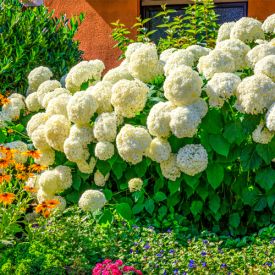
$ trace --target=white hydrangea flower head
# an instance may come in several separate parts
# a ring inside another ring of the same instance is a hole
[[[146,155],[154,161],[160,163],[168,160],[172,151],[170,144],[167,140],[162,138],[157,137],[152,140],[148,149],[146,153]]]
[[[226,22],[228,23],[223,23],[220,27],[218,31],[217,42],[218,42],[229,39],[230,38],[230,34],[232,29],[235,24],[235,22]]]
[[[95,147],[95,155],[98,159],[103,160],[107,160],[111,158],[114,154],[114,151],[115,149],[113,144],[109,142],[105,141],[101,141],[97,143]]]
[[[160,58],[161,63],[162,61],[164,65],[165,64],[171,55],[176,51],[178,50],[175,48],[171,48],[164,50],[160,55],[159,60]]]
[[[46,140],[45,129],[45,124],[42,124],[32,133],[31,138],[32,142],[35,148],[39,150],[46,150],[50,148],[50,146],[47,142]]]
[[[8,98],[10,100],[10,104],[16,106],[21,110],[24,110],[26,107],[25,102],[25,98],[24,96],[17,93],[15,93],[11,94]]]
[[[14,141],[6,144],[5,143],[5,147],[16,150],[13,156],[16,163],[25,163],[27,160],[28,158],[29,157],[23,154],[24,153],[28,151],[28,145],[21,141]]]
[[[193,54],[195,63],[197,63],[200,58],[200,57],[208,55],[211,51],[211,49],[204,47],[203,47],[199,45],[192,45],[186,48],[188,49],[185,49],[189,51]]]
[[[275,81],[275,55],[271,55],[264,57],[264,58],[257,62],[254,69],[254,73],[257,74],[263,74],[271,78],[274,83]]]
[[[69,138],[78,142],[79,143],[86,145],[96,141],[93,132],[93,127],[89,125],[79,125],[75,124],[71,127],[70,131]]]
[[[171,120],[169,125],[172,132],[176,137],[180,138],[189,137],[193,137],[197,132],[199,125],[201,122],[202,117],[207,113],[207,108],[208,110],[207,104],[204,100],[200,99],[197,103],[186,106],[181,106],[174,109],[171,113]]]
[[[140,191],[142,188],[143,184],[143,180],[140,178],[133,178],[129,180],[128,185],[129,190],[132,194],[132,192]]]
[[[38,100],[37,93],[38,92],[34,92],[34,93],[29,94],[27,97],[25,102],[28,110],[31,112],[38,112],[42,107]]]
[[[55,161],[55,151],[53,149],[49,148],[47,149],[39,150],[40,155],[39,158],[35,158],[34,160],[36,164],[39,164],[46,167],[53,165]]]
[[[207,94],[209,98],[209,102],[210,106],[217,107],[222,107],[227,100],[236,93],[237,88],[240,83],[241,83],[241,79],[236,75],[232,73],[215,73],[213,77],[207,84],[205,88]]]
[[[275,103],[273,103],[271,107],[269,109],[266,115],[266,125],[269,130],[275,132]]]
[[[53,170],[57,171],[58,174],[61,180],[58,187],[58,193],[70,188],[72,185],[72,175],[71,170],[68,166],[64,166],[60,165],[54,168],[56,169]]]
[[[21,100],[21,104],[24,106],[25,95],[24,97],[22,94],[17,93],[13,93],[7,98],[11,99],[15,99],[16,98],[20,100]]]
[[[50,114],[49,115],[49,116],[58,115],[62,115],[68,118],[67,105],[72,96],[68,94],[65,93],[53,99],[51,99],[46,109],[46,113]]]
[[[135,117],[137,113],[142,111],[144,109],[149,91],[149,89],[146,84],[138,80],[120,80],[113,86],[112,91],[111,102],[114,107],[116,113],[124,117],[130,118]]]
[[[255,39],[255,43],[258,45],[263,44],[268,44],[269,42],[269,41],[261,39],[257,39],[256,41]]]
[[[115,140],[117,133],[117,118],[114,112],[110,113],[103,113],[98,116],[95,121],[93,129],[94,137],[99,141],[107,141],[112,142]]]
[[[93,60],[89,61],[82,61],[73,67],[72,67],[67,76],[65,81],[66,83],[65,87],[72,93],[74,93],[81,90],[81,85],[84,83],[89,81],[89,84],[100,80],[101,76],[102,73],[105,68],[105,67],[102,61],[98,60]]]
[[[197,67],[199,72],[201,73],[208,79],[212,78],[215,73],[230,72],[234,72],[235,70],[235,62],[231,55],[230,54],[220,50],[214,49],[216,50],[211,51],[209,55],[205,56],[202,56],[199,60],[198,65]]]
[[[246,43],[255,41],[257,39],[264,39],[264,33],[262,29],[262,23],[256,19],[247,17],[243,17],[235,23],[232,29],[230,34],[230,38],[233,38],[238,39]]]
[[[174,181],[178,178],[180,177],[181,173],[178,167],[177,166],[177,158],[175,154],[171,153],[171,154],[168,160],[161,162],[160,165],[161,171],[163,176],[168,179],[172,181]]]
[[[262,113],[271,106],[275,99],[275,85],[270,78],[266,76],[261,74],[262,75],[254,75],[243,79],[239,85],[236,92],[237,100],[237,104],[240,105],[244,113],[253,114],[260,114]]]
[[[247,65],[246,54],[250,51],[250,47],[240,40],[238,39],[229,39],[221,42],[216,45],[216,49],[218,49],[227,53],[232,57],[233,57],[235,64],[235,69],[238,70],[245,68]]]
[[[49,103],[51,100],[56,98],[60,96],[61,95],[67,94],[70,95],[70,91],[64,88],[56,88],[55,90],[51,92],[46,94],[43,99],[42,103],[42,107],[45,109],[47,108]]]
[[[31,137],[32,133],[42,124],[46,123],[49,117],[48,114],[41,112],[42,113],[38,113],[32,116],[30,120],[28,121],[26,129],[27,131],[28,136]]]
[[[94,182],[97,186],[101,187],[105,186],[105,185],[109,178],[110,174],[108,172],[108,174],[104,176],[99,170],[96,170],[95,174],[94,175]]]
[[[60,184],[61,184],[61,179],[57,170],[53,169],[54,170],[47,170],[43,172],[40,176],[39,181],[39,185],[43,192],[47,194],[54,195],[58,192]]]
[[[119,154],[125,161],[130,163],[132,164],[136,164],[142,161],[143,156],[150,145],[152,139],[148,132],[145,128],[141,127],[137,127],[127,124],[125,124],[121,129],[118,135],[117,136],[116,141],[117,149]]]
[[[130,73],[133,77],[138,79],[146,83],[152,81],[156,76],[164,74],[163,73],[163,65],[159,60],[156,45],[154,44],[143,44],[142,46],[132,53],[128,66],[128,69]]]
[[[49,194],[44,191],[43,189],[39,189],[37,193],[37,199],[38,203],[42,203],[47,200],[51,200],[55,197],[54,196],[53,194]]]
[[[177,106],[186,105],[191,104],[199,98],[201,94],[202,81],[198,73],[191,68],[183,65],[173,70],[166,79],[163,86],[164,92],[164,96],[173,104]]]
[[[4,116],[8,117],[12,120],[16,120],[20,117],[21,111],[26,109],[26,107],[24,97],[17,96],[19,95],[17,94],[12,94],[12,95],[8,97],[9,101],[9,103],[4,104],[2,107],[2,112],[4,115]]]
[[[260,44],[249,51],[246,58],[247,58],[247,61],[250,67],[253,68],[255,67],[256,63],[265,57],[271,55],[275,55],[275,45],[273,46],[269,44]]]
[[[89,163],[84,160],[78,161],[77,164],[78,168],[80,171],[80,172],[88,174],[92,174],[96,164],[96,159],[93,157],[92,157],[89,162]]]
[[[170,124],[171,116],[171,111],[175,108],[169,101],[167,102],[160,102],[154,105],[151,109],[147,118],[147,127],[149,131],[149,132],[152,136],[165,137],[169,137],[171,132],[170,131],[169,122]]]
[[[177,155],[177,165],[182,172],[190,176],[193,176],[203,171],[207,168],[208,162],[208,156],[207,152],[202,145],[198,144],[189,144],[187,145],[186,145],[180,149]]]
[[[25,186],[27,186],[31,188],[33,188],[38,191],[39,187],[39,181],[40,175],[36,174],[32,176],[28,178],[29,179],[25,182]]]
[[[70,132],[70,123],[68,119],[65,116],[61,115],[54,115],[48,119],[45,125],[45,134],[47,143],[54,149],[62,152],[64,151],[63,146],[65,141],[68,137]]]
[[[91,86],[91,87],[87,89],[87,92],[91,93],[96,100],[98,104],[97,112],[98,114],[106,112],[112,112],[113,110],[112,104],[111,103],[112,89],[112,85],[110,82],[106,81],[100,81],[102,82],[98,82],[95,86]]]
[[[80,208],[85,211],[94,212],[101,209],[105,205],[107,201],[104,194],[101,192],[97,190],[86,190],[82,195],[79,200],[79,204],[78,202]]]
[[[46,67],[41,66],[34,69],[29,73],[28,78],[28,82],[30,90],[34,91],[33,92],[37,90],[40,85],[44,82],[51,79],[50,78],[54,75],[53,74],[50,69]]]
[[[252,134],[252,138],[254,142],[262,144],[267,144],[271,141],[274,136],[274,132],[270,132],[265,126],[265,123],[262,121],[253,132]]]
[[[144,45],[144,44],[140,42],[135,42],[137,43],[133,43],[129,44],[125,53],[125,56],[126,60],[125,58],[126,63],[129,63],[130,61],[131,55],[138,49]]]
[[[7,122],[11,122],[11,119],[7,114],[0,111],[0,127],[6,127],[7,125],[6,121]]]
[[[268,16],[264,22],[263,21],[262,28],[265,33],[275,33],[275,14],[271,14],[273,15]]]
[[[82,160],[86,161],[89,157],[89,153],[88,149],[86,145],[84,145],[77,140],[69,138],[67,138],[64,143],[64,152],[68,160],[69,160],[76,163]]]
[[[55,80],[48,80],[44,82],[38,87],[37,94],[37,96],[39,104],[42,106],[43,102],[43,100],[46,94],[53,92],[55,89],[60,88],[61,88],[61,85],[59,81]]]
[[[170,76],[168,75],[178,67],[182,65],[189,66],[187,67],[191,67],[194,65],[195,59],[195,58],[191,51],[189,51],[185,49],[180,49],[171,54],[171,55],[168,59],[164,67],[164,70],[165,76]]]
[[[76,92],[70,99],[67,105],[67,109],[69,120],[75,124],[84,125],[89,124],[90,120],[96,111],[98,107],[98,104],[95,98],[91,93],[84,91],[79,91],[81,92]]]
[[[120,80],[125,79],[129,80],[133,80],[133,78],[130,73],[128,69],[128,66],[126,65],[121,64],[121,65],[108,71],[104,76],[102,80],[110,82],[112,85],[116,83]]]

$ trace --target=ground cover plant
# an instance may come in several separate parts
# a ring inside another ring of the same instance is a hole
[[[47,220],[38,220],[30,224],[30,232],[24,241],[13,246],[7,246],[0,254],[0,270],[3,275],[14,273],[19,274],[88,274],[102,262],[108,260],[114,262],[123,263],[127,266],[131,266],[145,274],[193,274],[248,274],[272,274],[275,270],[275,256],[274,226],[270,226],[261,230],[258,234],[254,234],[243,238],[235,238],[231,236],[220,236],[206,231],[194,237],[183,232],[179,233],[169,229],[164,232],[160,232],[151,226],[147,227],[133,225],[129,225],[116,216],[113,224],[104,226],[98,224],[90,213],[85,213],[75,207],[66,209],[62,216],[52,216]]]
[[[52,72],[48,68],[41,66],[33,70],[28,77],[29,87],[39,87],[25,98],[26,107],[9,96],[9,103],[3,105],[1,113],[3,123],[12,123],[24,109],[31,113],[27,126],[27,134],[36,149],[40,151],[40,157],[35,159],[36,163],[50,168],[38,178],[37,198],[40,203],[60,195],[70,203],[78,203],[82,210],[96,212],[106,206],[97,217],[100,223],[112,222],[114,210],[127,220],[148,221],[156,227],[182,226],[195,233],[205,227],[219,233],[244,234],[268,225],[274,221],[275,182],[274,167],[275,148],[274,129],[274,62],[275,48],[270,26],[275,25],[273,15],[263,23],[251,18],[242,18],[237,23],[223,24],[219,30],[216,49],[211,50],[198,45],[179,50],[169,49],[158,55],[156,46],[151,43],[132,43],[127,49],[124,60],[120,66],[109,71],[102,77],[104,65],[100,60],[83,61],[71,69],[63,83],[51,79]]]
[[[54,17],[52,12],[49,12],[45,6],[23,9],[23,5],[17,0],[3,0],[0,4],[0,54],[2,57],[0,61],[0,68],[1,94],[10,91],[16,92],[24,94],[27,88],[27,76],[31,70],[40,65],[49,66],[57,78],[60,78],[68,72],[69,68],[81,60],[82,53],[78,48],[79,42],[73,39],[83,18],[83,15],[69,19],[65,15],[58,18]],[[37,89],[37,87],[31,87],[29,88]]]

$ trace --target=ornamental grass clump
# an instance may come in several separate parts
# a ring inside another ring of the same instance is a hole
[[[221,34],[217,47],[213,51],[201,46],[178,50],[174,48],[159,56],[153,43],[134,43],[128,47],[125,59],[120,66],[102,75],[104,64],[98,60],[82,62],[72,68],[65,80],[66,88],[60,88],[60,83],[52,78],[41,83],[33,93],[27,96],[26,101],[36,92],[40,110],[32,116],[27,125],[27,134],[41,154],[35,162],[51,167],[39,179],[40,187],[39,196],[51,199],[55,195],[65,196],[68,201],[78,203],[83,210],[94,212],[100,221],[111,222],[112,218],[109,208],[113,209],[124,218],[130,220],[136,215],[146,219],[148,214],[156,226],[168,225],[166,216],[173,213],[175,220],[182,225],[207,226],[217,231],[227,229],[234,233],[243,234],[248,230],[268,224],[275,219],[274,214],[275,207],[274,190],[275,179],[273,162],[275,155],[274,124],[275,84],[273,80],[273,53],[275,47],[270,41],[270,35],[266,36],[266,42],[256,46],[256,40],[265,38],[261,22],[247,18],[236,22],[234,26],[221,27],[220,32],[227,31],[230,35]],[[18,98],[12,106],[29,109]]]

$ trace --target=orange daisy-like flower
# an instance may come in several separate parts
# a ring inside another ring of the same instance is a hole
[[[11,129],[8,129],[7,133],[8,131],[8,135],[9,134],[13,133],[15,131]]]
[[[30,150],[28,151],[22,153],[22,154],[30,157],[38,159],[36,158],[40,158],[41,155],[39,151],[37,150]]]
[[[0,174],[0,184],[4,182],[10,182],[11,178],[11,175],[5,174]]]
[[[10,102],[10,100],[6,97],[0,94],[0,105],[3,105],[11,103]]]
[[[25,165],[20,163],[16,163],[15,166],[16,171],[20,171],[21,172],[26,170],[26,169]]]
[[[8,167],[11,163],[12,162],[8,159],[4,158],[2,159],[0,159],[0,168],[3,168],[4,169]]]
[[[16,178],[19,180],[25,181],[29,179],[29,177],[31,177],[34,175],[30,173],[26,173],[22,172],[24,173],[20,173],[16,175]]]
[[[3,193],[1,194],[0,195],[0,203],[3,203],[5,205],[12,204],[15,199],[16,195],[15,197],[15,194],[11,193]]]
[[[28,186],[24,186],[23,189],[28,192],[32,193],[36,193],[37,191],[37,189],[33,187]]]
[[[35,209],[36,213],[40,213],[46,218],[48,218],[50,214],[50,209],[52,209],[56,207],[60,202],[58,200],[54,200],[54,199],[52,200],[47,200],[43,202],[42,203],[37,205]]]
[[[29,171],[34,172],[40,172],[46,169],[47,167],[37,164],[31,164],[29,167]]]

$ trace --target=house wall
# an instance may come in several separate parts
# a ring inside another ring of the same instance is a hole
[[[130,27],[136,22],[135,20],[136,16],[140,14],[140,9],[139,0],[45,0],[46,7],[47,5],[50,10],[55,10],[55,15],[65,14],[69,17],[80,14],[83,11],[86,15],[85,19],[80,27],[75,39],[80,40],[80,49],[84,51],[84,59],[101,59],[105,64],[107,69],[111,68],[119,64],[117,60],[120,54],[119,49],[113,49],[114,44],[115,44],[111,36],[111,23],[117,21],[118,19],[125,24]]]
[[[274,13],[275,13],[275,0],[248,0],[248,15],[252,17],[254,17],[260,20],[263,20],[268,16]]]

